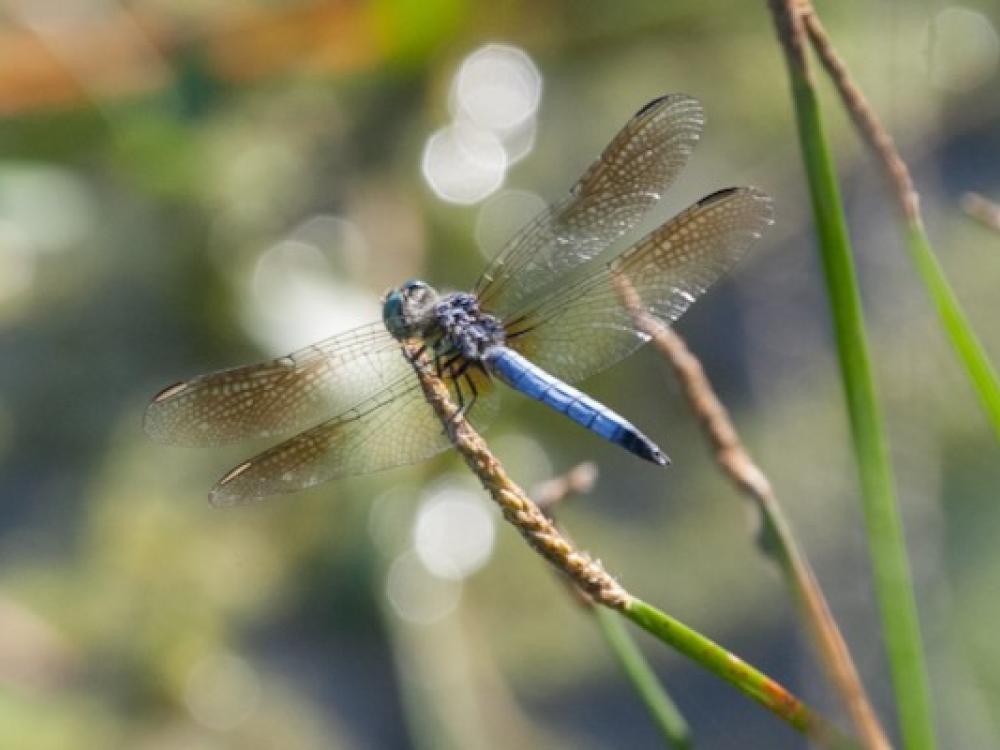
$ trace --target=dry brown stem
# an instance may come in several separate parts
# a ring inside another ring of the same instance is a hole
[[[994,231],[1000,232],[1000,204],[994,202],[977,193],[967,192],[962,197],[961,203],[963,211],[968,215]]]
[[[651,338],[654,345],[669,361],[681,384],[692,410],[698,418],[711,445],[720,469],[755,505],[760,515],[765,540],[774,543],[766,545],[765,549],[775,555],[800,603],[806,621],[817,645],[825,668],[845,703],[868,748],[872,750],[889,750],[890,746],[874,712],[844,639],[836,623],[813,570],[796,543],[769,479],[746,450],[726,409],[716,394],[698,358],[690,351],[681,337],[658,319],[645,311],[634,288],[624,276],[617,276],[616,281],[621,296],[641,327]]]
[[[893,139],[875,113],[860,88],[853,79],[847,66],[834,47],[812,3],[802,0],[799,5],[803,26],[821,62],[834,83],[843,102],[862,137],[875,154],[882,169],[892,186],[899,208],[907,222],[918,227],[922,226],[918,193],[915,188],[909,169],[901,157]]]
[[[563,474],[540,483],[536,486],[531,494],[537,504],[546,514],[550,514],[555,507],[570,497],[590,492],[597,480],[597,467],[593,462],[587,461],[578,464]]]
[[[500,462],[495,458],[482,438],[471,426],[452,401],[448,389],[428,368],[425,361],[417,355],[418,347],[406,344],[405,350],[419,379],[425,397],[443,423],[450,425],[450,437],[453,444],[495,502],[499,505],[505,518],[516,527],[528,543],[596,602],[617,610],[625,610],[632,597],[604,569],[600,563],[576,548],[556,527],[552,521],[507,474]]]

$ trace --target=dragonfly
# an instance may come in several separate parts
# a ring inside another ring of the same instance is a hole
[[[658,466],[669,462],[658,446],[627,419],[573,386],[631,354],[651,338],[636,309],[667,324],[675,322],[713,283],[728,272],[773,221],[772,199],[755,187],[730,187],[708,195],[619,253],[613,245],[647,214],[685,166],[704,129],[704,109],[694,97],[674,93],[650,101],[631,118],[563,198],[548,207],[508,240],[469,292],[441,293],[421,280],[408,281],[384,296],[382,320],[337,335],[279,358],[203,375],[169,386],[153,398],[143,419],[146,432],[158,442],[211,447],[259,437],[285,440],[225,473],[209,494],[213,505],[232,505],[299,490],[343,476],[368,473],[423,460],[450,447],[448,435],[423,393],[407,347],[418,346],[474,428],[483,429],[499,411],[500,384],[550,407],[595,434]],[[633,297],[630,302],[621,291],[624,278]]]

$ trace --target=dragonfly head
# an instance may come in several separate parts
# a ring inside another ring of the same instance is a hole
[[[411,280],[386,295],[383,305],[383,319],[387,329],[396,339],[403,340],[419,337],[434,320],[433,311],[439,300],[439,295],[434,289],[423,281]]]

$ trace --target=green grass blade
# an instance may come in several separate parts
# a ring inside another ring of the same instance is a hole
[[[604,638],[627,678],[634,688],[669,746],[681,750],[688,750],[693,747],[689,728],[681,713],[665,690],[635,642],[630,636],[619,615],[604,607],[592,607],[594,616]]]
[[[856,743],[846,737],[780,684],[705,636],[643,601],[632,598],[621,613],[662,641],[734,686],[795,728],[809,736],[822,748],[856,747]]]
[[[705,668],[727,680],[793,727],[806,733],[823,747],[841,746],[841,735],[785,687],[702,635],[662,612],[637,599],[610,576],[600,563],[575,547],[552,521],[510,477],[479,434],[463,417],[446,386],[433,372],[415,343],[406,342],[401,346],[412,365],[426,400],[444,426],[453,445],[502,511],[505,519],[516,527],[532,548],[564,574],[568,580],[590,596],[594,603],[620,612],[668,645],[673,647]]]
[[[956,296],[949,284],[922,227],[911,222],[906,225],[906,241],[911,256],[934,304],[942,324],[958,357],[965,369],[979,398],[985,414],[997,436],[1000,440],[1000,380],[981,343],[972,329]]]
[[[908,166],[899,153],[891,136],[881,122],[828,35],[815,8],[806,3],[799,7],[804,27],[813,47],[862,139],[868,146],[891,186],[900,211],[900,224],[910,255],[933,302],[942,325],[979,398],[984,411],[995,432],[1000,438],[1000,381],[966,317],[956,296],[948,283],[925,232],[921,215],[919,198]],[[968,194],[962,199],[965,211],[990,226],[996,221],[995,207],[980,196]]]
[[[797,126],[820,245],[822,264],[831,306],[837,350],[848,407],[854,450],[861,482],[863,504],[876,593],[904,743],[907,750],[929,750],[936,745],[918,615],[901,521],[898,514],[894,485],[870,361],[861,303],[836,174],[824,131],[818,97],[807,70],[801,40],[787,38],[794,35],[790,9],[783,3],[772,0],[779,32],[785,45]]]

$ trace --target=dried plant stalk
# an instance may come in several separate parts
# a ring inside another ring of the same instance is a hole
[[[824,67],[835,85],[842,101],[862,138],[870,147],[892,186],[903,219],[904,238],[916,268],[920,274],[936,309],[943,328],[979,399],[984,413],[1000,440],[1000,377],[973,329],[933,250],[923,224],[918,197],[908,168],[887,131],[852,77],[846,64],[837,52],[815,9],[808,0],[799,0],[800,21]],[[965,208],[974,207],[974,215],[988,225],[1000,226],[1000,212],[985,212],[983,202],[965,199]]]
[[[519,486],[510,479],[500,462],[493,456],[486,443],[465,418],[461,417],[446,387],[439,378],[433,376],[418,355],[419,349],[411,345],[404,345],[405,352],[413,364],[425,397],[447,429],[451,440],[467,464],[500,507],[505,518],[515,526],[533,548],[569,577],[575,584],[597,602],[614,609],[623,611],[632,598],[604,569],[601,564],[575,548]]]
[[[649,713],[650,717],[668,745],[676,750],[687,750],[692,747],[691,730],[684,717],[618,615],[594,604],[593,600],[575,585],[561,577],[567,584],[566,588],[573,600],[592,616],[612,655]],[[531,494],[539,508],[555,522],[554,509],[570,497],[590,492],[597,480],[597,466],[592,462],[582,462],[561,475],[539,484]]]
[[[597,481],[597,467],[592,461],[586,461],[578,464],[563,474],[538,484],[531,493],[536,503],[547,515],[551,515],[554,508],[571,497],[578,495],[589,493]]]
[[[878,162],[894,189],[894,194],[901,212],[906,220],[920,226],[922,225],[919,196],[916,190],[908,167],[901,157],[893,139],[877,117],[860,88],[853,80],[845,63],[833,46],[811,2],[802,0],[799,11],[803,25],[824,67],[837,88],[846,107],[858,130],[878,158]]]
[[[974,218],[987,227],[1000,233],[1000,204],[994,202],[975,192],[967,192],[962,196],[961,205],[964,212],[969,216]]]
[[[884,423],[876,387],[859,287],[837,174],[826,134],[817,89],[806,53],[810,38],[806,25],[813,12],[809,0],[769,0],[768,4],[785,57],[803,164],[808,182],[824,278],[826,284],[860,487],[876,596],[903,739],[908,748],[933,748],[935,739],[920,625]],[[920,222],[911,218],[920,212],[907,171],[899,171],[900,162],[884,163],[896,185],[909,248],[955,347],[1000,432],[1000,388],[935,259]],[[881,158],[894,148],[884,131],[865,135]],[[852,111],[856,122],[872,112]]]
[[[447,387],[431,371],[416,344],[403,344],[404,354],[409,357],[426,399],[444,426],[453,445],[501,509],[505,518],[516,527],[529,544],[597,603],[618,611],[665,643],[733,685],[787,723],[810,737],[822,747],[841,747],[851,743],[830,723],[782,685],[713,641],[649,604],[631,595],[606,572],[601,564],[575,548],[519,486],[513,482],[483,440],[451,400]]]
[[[679,380],[692,410],[698,418],[711,445],[720,469],[755,505],[761,518],[762,549],[776,559],[799,602],[826,669],[868,748],[875,750],[889,750],[890,746],[876,716],[845,641],[838,627],[812,568],[798,546],[767,476],[754,461],[743,444],[726,408],[718,397],[699,360],[675,331],[645,311],[637,294],[627,278],[620,275],[616,277],[617,290],[640,326],[651,338],[653,344],[668,360]]]

